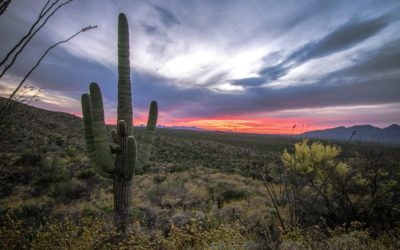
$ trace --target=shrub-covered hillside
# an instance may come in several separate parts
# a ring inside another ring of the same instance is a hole
[[[135,173],[132,191],[133,197],[130,219],[133,223],[125,235],[118,234],[112,223],[112,182],[97,175],[87,157],[82,134],[82,120],[72,115],[42,110],[21,104],[17,106],[12,117],[13,124],[1,130],[0,161],[0,244],[2,249],[119,249],[356,249],[399,249],[400,177],[400,148],[361,144],[345,144],[334,146],[327,142],[302,141],[284,137],[163,129],[158,129],[151,161],[139,172]],[[143,128],[134,128],[140,142]]]

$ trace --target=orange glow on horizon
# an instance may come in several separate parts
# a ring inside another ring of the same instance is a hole
[[[196,127],[205,130],[244,133],[267,134],[293,134],[300,134],[308,131],[328,128],[328,126],[318,125],[312,124],[313,121],[309,121],[300,119],[286,118],[248,118],[226,116],[205,118],[190,118],[170,119],[165,116],[160,116],[158,124],[161,125],[170,127],[175,126]],[[134,118],[134,126],[146,125],[148,117],[139,115]],[[107,124],[116,124],[116,118],[106,120]],[[294,129],[294,125],[296,125]]]

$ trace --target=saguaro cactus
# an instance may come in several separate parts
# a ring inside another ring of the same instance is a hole
[[[142,146],[137,149],[136,140],[133,135],[132,114],[132,104],[129,57],[129,29],[127,20],[125,14],[120,14],[118,22],[118,120],[117,129],[110,130],[111,142],[109,140],[106,127],[104,120],[104,112],[101,91],[97,83],[91,83],[89,89],[90,94],[83,94],[81,100],[84,125],[85,139],[87,146],[89,157],[96,167],[97,172],[104,177],[113,179],[114,207],[114,220],[116,225],[120,230],[125,231],[129,223],[128,214],[130,203],[132,179],[135,168],[140,168],[149,159],[154,137],[158,113],[157,103],[154,101],[151,102],[148,122],[144,133]]]

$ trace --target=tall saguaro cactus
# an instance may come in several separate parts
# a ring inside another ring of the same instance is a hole
[[[85,139],[87,146],[89,157],[96,167],[97,172],[104,177],[113,179],[114,209],[114,218],[116,226],[124,232],[129,223],[128,216],[128,212],[130,205],[132,180],[135,168],[141,168],[149,158],[154,139],[158,113],[157,103],[154,101],[151,102],[148,122],[144,133],[142,146],[137,149],[136,140],[133,135],[132,114],[132,103],[130,73],[129,54],[129,29],[127,20],[125,15],[120,13],[118,23],[118,120],[117,129],[110,130],[111,143],[109,138],[104,120],[104,112],[101,91],[97,83],[91,83],[89,89],[89,94],[83,94],[81,99],[84,127]]]

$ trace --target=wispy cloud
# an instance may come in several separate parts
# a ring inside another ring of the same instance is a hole
[[[385,14],[377,17],[363,20],[351,19],[346,23],[338,27],[320,39],[310,41],[300,48],[291,53],[282,61],[278,64],[262,68],[258,73],[260,77],[245,78],[232,81],[236,84],[254,86],[273,82],[288,74],[289,71],[309,61],[329,56],[336,53],[355,47],[368,39],[376,35],[386,27],[400,18],[400,8],[397,8]]]

